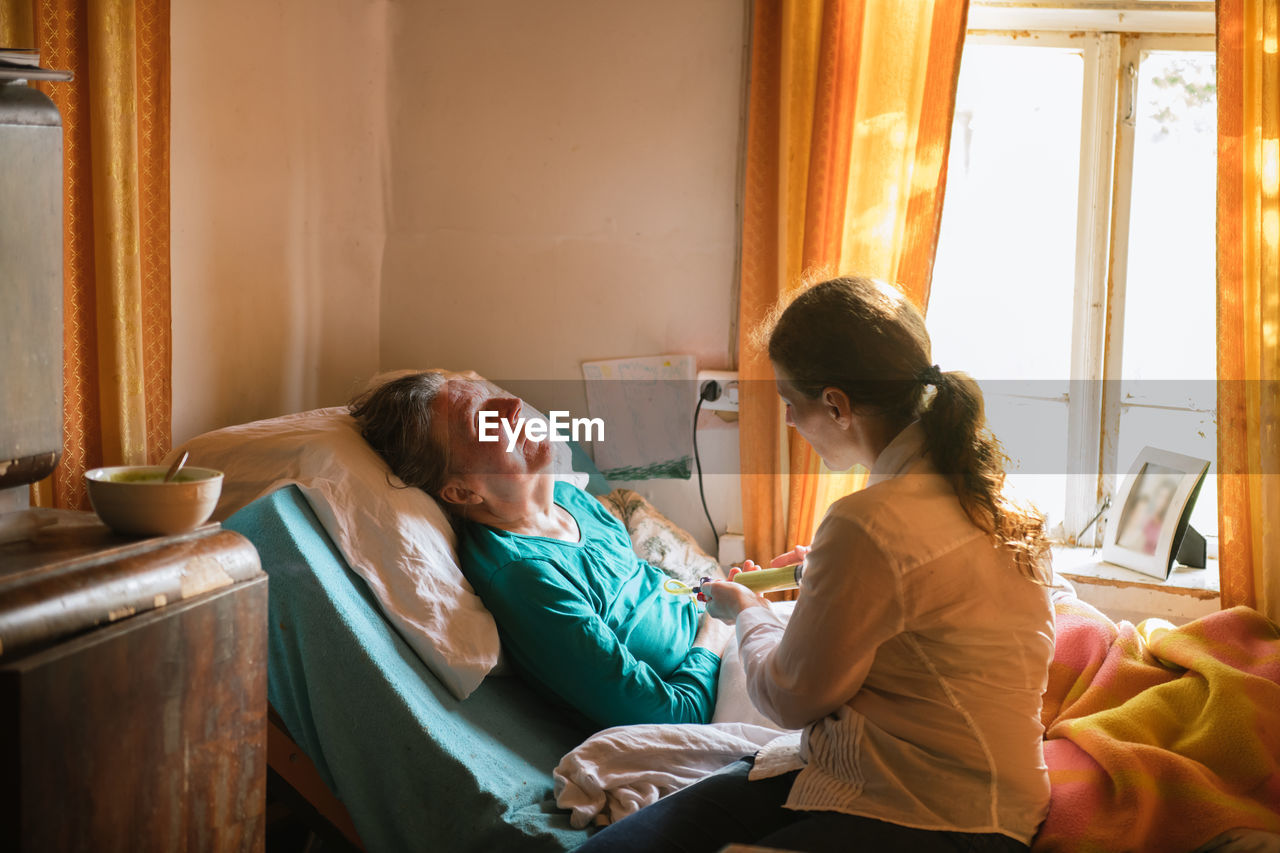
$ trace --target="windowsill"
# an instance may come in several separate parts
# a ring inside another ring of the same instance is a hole
[[[1144,588],[1170,594],[1177,594],[1205,600],[1217,599],[1220,595],[1220,584],[1217,558],[1209,558],[1204,569],[1191,568],[1175,563],[1166,581],[1103,561],[1098,550],[1080,547],[1054,546],[1053,553],[1055,571],[1072,582],[1127,588]]]

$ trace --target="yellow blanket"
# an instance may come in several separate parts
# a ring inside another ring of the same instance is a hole
[[[1058,605],[1056,650],[1042,716],[1046,729],[1045,751],[1052,787],[1050,811],[1032,847],[1038,851],[1190,851],[1227,829],[1243,827],[1280,832],[1280,632],[1272,621],[1243,606],[1216,613],[1177,628],[1161,620],[1116,624],[1077,600]]]

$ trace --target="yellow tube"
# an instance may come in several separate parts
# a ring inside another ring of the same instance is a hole
[[[740,572],[734,576],[733,582],[743,585],[757,594],[779,590],[792,589],[799,587],[803,571],[803,563],[790,566],[771,569],[764,569],[748,572]]]

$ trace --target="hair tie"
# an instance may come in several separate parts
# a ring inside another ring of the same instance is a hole
[[[937,364],[922,368],[916,375],[917,380],[924,385],[931,385],[936,387],[941,383],[943,376],[942,372]]]

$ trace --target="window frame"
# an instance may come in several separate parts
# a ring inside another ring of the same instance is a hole
[[[1135,92],[1136,75],[1143,53],[1154,50],[1215,51],[1213,3],[1108,3],[1049,8],[1013,2],[982,2],[972,6],[965,43],[1080,50],[1084,62],[1070,376],[1067,395],[1067,457],[1069,461],[1062,528],[1054,536],[1067,544],[1098,545],[1098,524],[1078,543],[1075,538],[1094,520],[1103,501],[1116,495],[1120,414],[1125,403],[1120,399],[1121,383],[1097,380],[1121,377],[1125,291],[1133,173],[1134,125],[1126,121]],[[1217,537],[1209,537],[1210,556],[1216,556]],[[1132,66],[1135,86],[1126,86]]]

